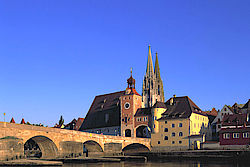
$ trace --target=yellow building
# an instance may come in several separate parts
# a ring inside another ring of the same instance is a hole
[[[152,143],[152,149],[160,151],[178,150],[195,149],[199,149],[201,142],[204,142],[204,138],[208,128],[208,122],[209,122],[208,118],[194,102],[188,97],[184,96],[185,97],[175,97],[171,98],[165,103],[166,111],[163,113],[161,118],[157,120],[158,122],[158,132],[157,130],[153,133],[151,137]]]

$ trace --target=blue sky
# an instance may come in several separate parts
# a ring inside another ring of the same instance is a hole
[[[136,89],[141,95],[142,81],[146,68],[148,45],[151,45],[153,54],[158,51],[161,76],[164,83],[165,99],[169,98],[174,94],[181,96],[188,95],[201,109],[206,110],[215,107],[219,110],[225,104],[231,105],[235,102],[244,103],[250,98],[250,74],[250,0],[180,0],[170,1],[164,0],[160,1],[132,0],[121,1],[111,0],[78,0],[69,1],[59,0],[0,0],[0,121],[3,121],[3,113],[6,112],[6,120],[10,122],[11,116],[19,123],[22,117],[32,123],[42,123],[52,127],[59,119],[62,114],[66,123],[76,118],[85,116],[95,96],[126,89],[126,80],[130,74],[130,67],[133,67],[133,75],[136,80]]]

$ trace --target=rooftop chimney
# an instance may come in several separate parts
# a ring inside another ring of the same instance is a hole
[[[174,105],[174,98],[176,98],[176,95],[172,95],[174,96],[170,99],[170,105]]]

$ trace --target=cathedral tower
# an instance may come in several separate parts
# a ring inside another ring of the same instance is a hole
[[[164,102],[164,97],[163,84],[160,76],[160,72],[158,58],[157,52],[156,55],[155,70],[154,70],[151,52],[151,47],[149,46],[148,56],[146,73],[144,77],[143,83],[142,98],[143,107],[151,107],[158,101]]]
[[[165,101],[164,96],[163,83],[160,76],[160,71],[158,59],[158,55],[156,51],[156,58],[155,65],[155,69],[156,85],[157,92],[156,95],[156,101],[164,102]]]

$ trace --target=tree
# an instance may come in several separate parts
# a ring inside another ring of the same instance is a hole
[[[62,114],[59,121],[59,125],[62,126],[64,122],[64,120],[62,116]]]

